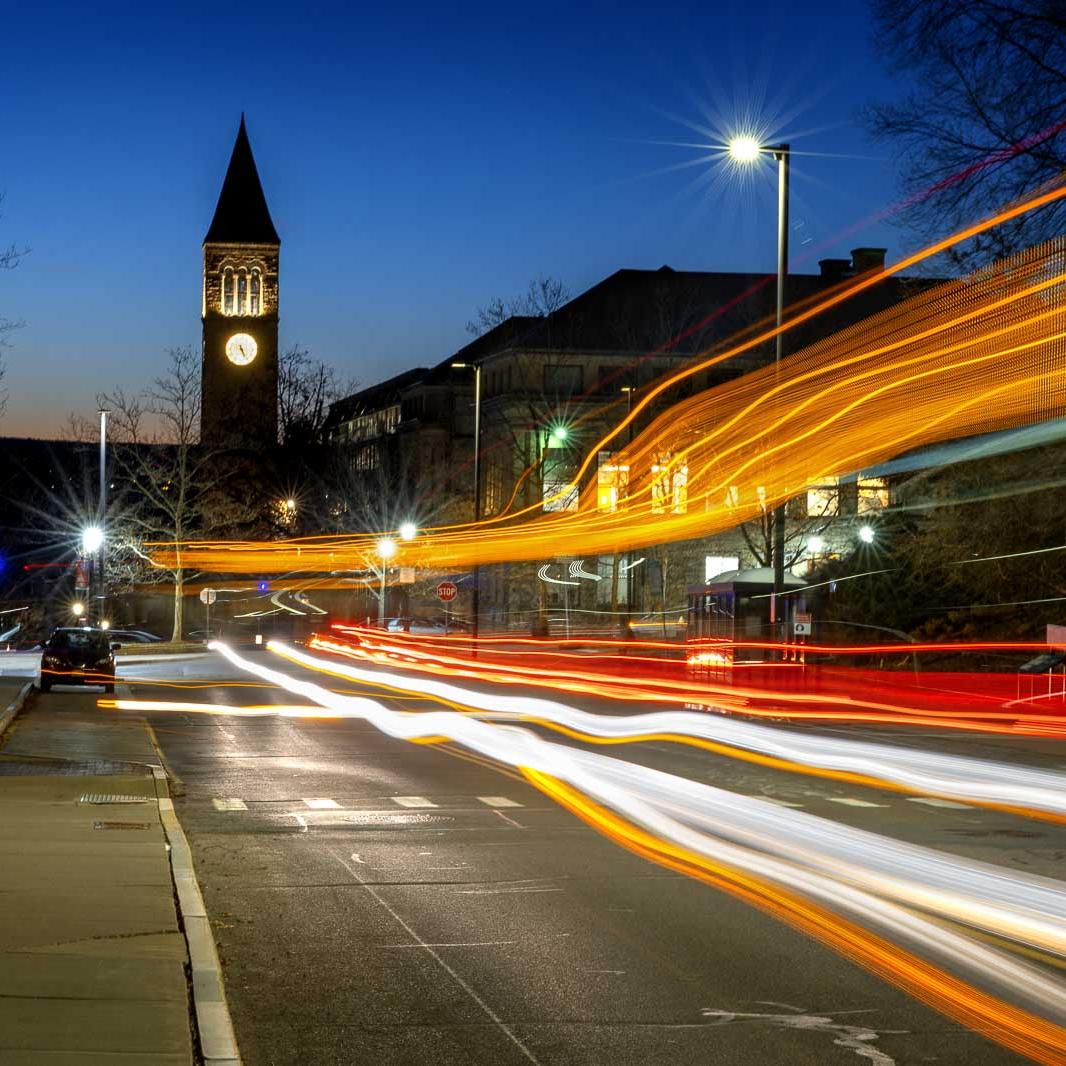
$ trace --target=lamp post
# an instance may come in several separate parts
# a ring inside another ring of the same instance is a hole
[[[765,153],[771,154],[778,164],[778,256],[777,269],[775,365],[778,369],[783,355],[783,336],[781,330],[785,300],[785,288],[788,266],[789,169],[790,159],[790,144],[762,145],[754,137],[733,137],[728,146],[730,156],[740,164],[753,164]],[[775,506],[772,518],[772,544],[773,590],[770,602],[770,619],[773,636],[785,636],[780,631],[785,612],[780,601],[784,590],[785,554],[785,503]]]
[[[481,408],[481,365],[461,362],[455,362],[450,365],[456,369],[472,369],[474,373],[475,391],[475,410],[473,470],[474,487],[473,494],[473,518],[475,523],[480,520],[481,497],[479,459],[480,446]],[[479,633],[479,565],[475,562],[473,569],[472,608],[472,654],[476,655],[477,641]]]
[[[380,589],[378,619],[380,628],[385,629],[385,610],[387,563],[396,553],[396,542],[390,538],[384,537],[378,540],[376,546],[377,553],[381,561]]]
[[[99,410],[100,419],[99,464],[99,503],[97,521],[102,530],[106,519],[107,497],[106,464],[106,446],[107,410]],[[107,614],[105,560],[105,553],[102,534],[98,556],[99,576],[98,580],[99,614],[100,619],[104,620]]]

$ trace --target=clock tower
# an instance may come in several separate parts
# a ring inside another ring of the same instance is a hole
[[[240,448],[259,452],[277,444],[278,342],[278,279],[280,240],[272,222],[254,160],[243,116],[211,225],[203,242],[203,279],[202,318],[203,324],[201,442],[207,446]]]

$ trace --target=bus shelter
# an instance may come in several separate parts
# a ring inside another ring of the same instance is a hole
[[[770,567],[725,572],[708,584],[689,586],[687,593],[686,659],[691,672],[697,675],[718,676],[735,666],[771,661],[775,656],[773,649],[743,646],[743,641],[770,642],[781,639],[782,631],[788,643],[811,633],[812,617],[809,607],[810,594],[803,591],[808,582],[790,573],[784,575],[784,595],[780,597],[777,605],[779,622],[776,633],[770,617],[773,588],[773,572]]]

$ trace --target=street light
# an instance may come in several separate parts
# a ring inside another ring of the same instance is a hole
[[[809,537],[808,544],[809,551],[816,554],[820,553],[824,550],[825,544],[824,540],[821,536],[816,535]]]
[[[392,538],[384,537],[378,540],[376,544],[376,551],[381,560],[381,574],[379,604],[379,627],[384,629],[385,623],[385,608],[387,561],[395,555],[397,548],[396,543]]]
[[[75,600],[71,606],[71,613],[77,618],[81,618],[85,612],[85,604],[79,600]]]
[[[859,537],[862,542],[866,544],[870,544],[874,541],[875,535],[873,528],[867,525],[863,525],[858,532]]]
[[[90,555],[96,552],[102,547],[104,539],[103,531],[97,526],[90,526],[83,531],[82,536],[82,542],[83,552]]]
[[[729,154],[734,160],[740,163],[752,163],[757,159],[763,149],[758,140],[752,136],[740,135],[732,138],[728,145]]]
[[[401,524],[398,531],[400,538],[404,541],[411,541],[417,536],[417,526],[412,522],[408,521]]]
[[[470,369],[474,370],[475,388],[475,418],[473,452],[473,474],[474,482],[473,505],[473,518],[475,523],[480,520],[481,499],[479,462],[481,421],[481,367],[479,363],[452,362],[451,367],[457,369]],[[473,569],[471,645],[473,655],[476,656],[477,642],[479,631],[479,565],[475,562]]]
[[[788,144],[764,145],[749,134],[732,137],[728,145],[729,155],[739,164],[752,165],[765,153],[771,154],[778,164],[778,252],[776,309],[775,366],[779,367],[783,352],[783,335],[781,331],[785,298],[785,287],[788,265],[789,170],[790,148]],[[782,619],[778,618],[778,606],[784,590],[785,522],[785,506],[783,502],[774,508],[772,545],[773,589],[770,605],[772,631],[777,635]]]

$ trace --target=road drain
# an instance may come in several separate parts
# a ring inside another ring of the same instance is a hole
[[[149,823],[139,822],[99,821],[94,821],[93,826],[94,830],[147,830],[151,827]]]
[[[136,804],[149,802],[149,797],[141,796],[110,794],[83,794],[77,802],[84,804]]]

